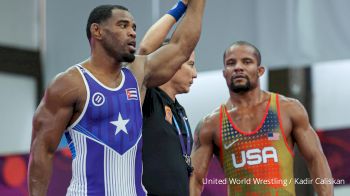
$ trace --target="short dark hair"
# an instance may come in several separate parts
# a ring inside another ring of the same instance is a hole
[[[99,6],[94,8],[90,13],[87,23],[86,27],[86,31],[87,37],[90,43],[91,38],[91,34],[90,30],[91,24],[96,23],[100,24],[100,23],[105,21],[111,17],[113,8],[114,9],[118,9],[122,10],[129,11],[126,7],[119,5],[101,5]]]
[[[257,60],[258,64],[259,67],[261,64],[261,59],[262,61],[261,55],[259,49],[252,44],[246,41],[237,41],[233,43],[224,51],[223,58],[224,64],[225,66],[225,59],[227,50],[233,46],[248,46],[254,49],[254,54]]]

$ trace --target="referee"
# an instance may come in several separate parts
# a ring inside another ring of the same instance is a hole
[[[184,108],[180,105],[176,99],[176,95],[189,92],[190,87],[197,75],[194,63],[194,51],[188,61],[181,65],[181,67],[169,81],[161,86],[147,89],[143,106],[143,151],[142,155],[143,163],[143,183],[149,195],[165,195],[169,196],[172,195],[185,196],[189,195],[189,177],[192,171],[190,156],[193,140],[191,131]],[[187,0],[181,0],[169,12],[162,17],[148,30],[140,44],[139,55],[149,54],[159,48],[162,44],[166,45],[170,40],[163,41],[166,36],[172,27],[180,18],[186,9]]]
[[[191,163],[187,161],[186,155],[190,157],[191,148],[193,141],[185,111],[175,98],[174,101],[167,93],[166,84],[157,88],[148,89],[143,107],[144,116],[143,123],[143,183],[149,194],[147,195],[173,195],[184,196],[189,195],[189,176],[191,172]],[[181,70],[176,74],[180,75]]]

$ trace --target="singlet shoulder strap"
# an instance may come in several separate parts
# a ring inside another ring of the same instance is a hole
[[[226,118],[226,107],[224,103],[220,105],[220,125],[221,125],[224,118]]]
[[[226,114],[225,110],[226,110],[225,104],[221,104],[220,108],[219,119],[219,124],[220,142],[219,140],[220,146],[219,157],[221,161],[221,163],[223,163],[224,157],[223,139],[223,120],[224,116],[226,119]]]
[[[270,95],[271,93],[270,97],[271,95],[270,106],[270,110],[275,111],[273,112],[277,112],[277,108],[278,94],[276,93],[271,92]]]
[[[75,66],[75,67],[82,71],[84,70],[85,72],[85,68],[80,64],[73,65]]]

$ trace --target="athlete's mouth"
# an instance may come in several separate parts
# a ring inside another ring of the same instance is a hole
[[[129,46],[136,47],[136,41],[132,41],[128,43]]]
[[[133,54],[136,50],[136,42],[134,41],[132,41],[127,44],[129,47],[129,48]]]
[[[247,76],[246,76],[242,74],[238,74],[240,75],[236,75],[231,78],[233,79],[247,79]]]

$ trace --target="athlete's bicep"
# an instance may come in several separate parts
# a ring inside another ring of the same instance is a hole
[[[161,47],[152,53],[147,56],[145,67],[145,81],[146,87],[153,87],[161,85],[167,82],[176,72],[186,60],[188,60],[189,56],[186,56],[182,51],[179,44],[173,44],[171,43]]]
[[[322,154],[322,149],[317,135],[314,129],[310,126],[308,115],[305,109],[302,105],[302,104],[295,100],[295,102],[291,108],[289,109],[289,113],[291,114],[293,138],[294,138],[299,149],[301,153],[307,161],[311,161],[316,156],[320,156],[318,155]]]
[[[73,113],[74,104],[77,98],[76,95],[78,90],[74,87],[71,87],[72,83],[66,82],[65,77],[59,76],[46,90],[43,98],[34,115],[33,119],[32,142],[32,150],[39,150],[39,148],[48,152],[49,153],[54,153],[60,141],[61,137],[69,122],[72,117]]]

